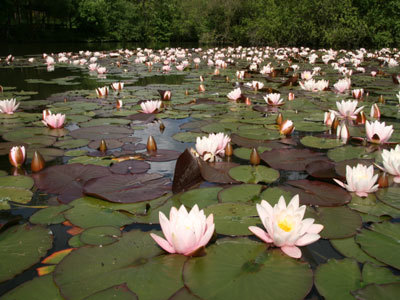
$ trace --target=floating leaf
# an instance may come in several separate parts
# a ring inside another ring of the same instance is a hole
[[[99,227],[94,227],[88,228],[80,234],[80,240],[84,243],[90,245],[105,245],[110,244],[116,241],[119,236],[120,238],[121,234],[119,228],[111,226],[97,226]]]
[[[23,225],[18,225],[10,228],[0,234],[0,282],[8,280],[37,263],[41,257],[43,257],[52,246],[52,236],[46,228],[39,226],[30,226],[27,224]]]
[[[400,269],[400,257],[398,254],[400,251],[400,246],[399,242],[400,238],[400,224],[396,223],[384,222],[385,223],[375,224],[371,225],[370,229],[362,229],[360,233],[356,236],[356,240],[360,245],[363,251],[367,253],[378,260],[383,262],[395,268]]]
[[[324,298],[328,300],[330,299],[334,300],[339,299],[348,300],[354,300],[354,299],[350,292],[361,288],[361,274],[358,266],[357,261],[345,258],[344,260],[329,259],[327,263],[318,266],[315,272],[315,284],[318,291]]]
[[[384,203],[395,208],[400,209],[400,188],[394,187],[390,187],[383,189],[379,189],[376,193],[377,198]]]
[[[74,251],[58,264],[54,273],[54,279],[62,294],[68,299],[82,299],[116,285],[126,283],[127,287],[138,295],[139,299],[167,298],[183,286],[181,271],[186,257],[181,255],[161,255],[162,251],[150,236],[148,232],[134,230],[123,234],[118,242],[102,247],[85,247]],[[85,289],[82,288],[82,282],[85,282]]]
[[[187,149],[178,157],[175,168],[172,189],[173,193],[178,193],[182,191],[186,190],[192,186],[204,180],[201,175],[201,174],[199,165],[197,159],[190,151]]]
[[[91,180],[84,185],[84,193],[87,195],[97,197],[108,201],[120,203],[132,203],[155,199],[165,194],[170,190],[169,181],[168,179],[164,178],[159,174],[154,173],[150,174],[146,174],[120,175],[114,174]]]
[[[204,161],[200,158],[197,158],[198,163],[200,168],[201,175],[203,179],[209,182],[220,183],[239,183],[235,180],[229,176],[229,170],[234,167],[238,166],[238,164],[229,162],[217,162],[209,163]]]
[[[320,181],[300,180],[292,180],[285,183],[288,184],[282,187],[282,188],[294,194],[299,194],[301,204],[323,206],[338,206],[343,205],[351,201],[351,195],[345,190],[337,185],[335,185]]]
[[[279,178],[279,172],[271,168],[266,167],[261,165],[255,166],[247,166],[243,165],[229,169],[229,176],[238,181],[241,181],[247,183],[252,183],[257,184],[258,182],[271,183],[275,181]]]
[[[33,187],[34,183],[33,179],[27,176],[3,176],[1,177],[0,178],[0,186],[5,187],[12,187],[19,188],[30,189]]]
[[[375,194],[368,194],[368,197],[361,198],[354,194],[353,193],[351,202],[347,205],[352,209],[363,213],[367,213],[370,215],[376,216],[378,217],[387,215],[396,218],[400,217],[400,210],[393,207],[387,205],[382,202],[377,200]]]
[[[54,146],[63,149],[71,149],[83,147],[88,145],[89,141],[90,140],[84,139],[65,139],[67,140],[62,140],[55,143],[54,142]]]
[[[185,206],[190,208],[197,204],[199,207],[201,209],[210,205],[218,202],[218,193],[223,189],[220,187],[211,187],[207,188],[202,188],[190,190],[184,193],[179,196],[179,201]]]
[[[338,161],[354,159],[370,159],[374,157],[374,153],[369,153],[367,152],[365,147],[344,146],[339,148],[329,150],[327,156],[332,160],[338,162]]]
[[[150,168],[150,164],[146,162],[142,161],[134,160],[129,160],[114,164],[110,167],[111,172],[112,172],[116,174],[134,174],[143,173],[147,172]]]
[[[400,283],[392,283],[390,284],[379,285],[377,284],[371,284],[367,286],[352,293],[357,299],[370,300],[382,299],[389,300],[397,300],[400,293]]]
[[[120,284],[122,285],[117,285],[98,292],[84,299],[87,300],[107,300],[115,298],[115,299],[124,300],[138,300],[138,299],[137,295],[128,288],[126,284]]]
[[[290,170],[297,171],[301,171],[305,170],[307,164],[314,161],[319,160],[324,160],[325,158],[324,154],[319,152],[315,152],[307,149],[273,149],[275,150],[267,151],[263,152],[260,156],[262,160],[263,160],[274,169]]]
[[[219,193],[218,196],[221,202],[254,202],[259,201],[259,197],[258,196],[260,193],[263,186],[262,185],[250,184],[242,184],[226,188]]]
[[[62,213],[72,207],[68,205],[59,205],[57,206],[53,206],[42,209],[33,214],[30,218],[29,221],[34,224],[39,224],[46,225],[57,224],[61,223],[65,221],[64,215]]]
[[[310,163],[306,165],[306,170],[308,174],[316,178],[330,179],[336,176],[335,168],[335,164],[331,162],[324,160],[318,161],[318,160]]]
[[[197,137],[201,137],[206,135],[202,133],[188,132],[178,132],[172,136],[172,138],[179,142],[185,142],[190,143],[195,142]]]
[[[71,136],[77,139],[87,139],[91,140],[112,139],[117,139],[126,137],[133,134],[133,130],[121,127],[106,125],[102,126],[94,126],[85,128],[81,128],[70,132]]]
[[[183,275],[185,284],[194,294],[199,296],[203,299],[229,299],[233,300],[242,299],[266,300],[271,299],[303,299],[308,293],[312,286],[312,273],[307,264],[291,259],[284,255],[278,250],[266,251],[265,244],[256,242],[243,238],[218,240],[215,244],[208,247],[206,256],[202,257],[191,258],[186,262]]]
[[[10,209],[9,202],[14,202],[24,204],[28,203],[32,199],[33,193],[29,190],[24,189],[20,188],[8,187],[0,187],[0,210],[3,209]]]
[[[363,266],[362,275],[364,283],[364,284],[368,284],[372,283],[381,284],[391,283],[395,282],[400,281],[400,277],[395,275],[391,270],[385,267],[375,266],[375,265],[371,263],[367,263]]]
[[[300,142],[305,146],[308,147],[320,149],[329,149],[339,147],[343,145],[343,144],[340,140],[336,139],[319,137],[313,136],[306,136],[302,138],[301,138]],[[297,130],[297,125],[296,128]]]

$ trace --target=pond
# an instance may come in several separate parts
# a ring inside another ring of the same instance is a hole
[[[18,52],[16,57],[2,56],[0,62],[0,123],[0,298],[5,299],[358,299],[394,299],[400,292],[400,168],[399,79],[398,53],[394,50],[369,51],[362,49],[352,51],[299,48],[220,48],[110,49],[88,47],[47,55],[37,52]]]

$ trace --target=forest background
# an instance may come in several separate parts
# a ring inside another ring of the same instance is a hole
[[[237,0],[0,0],[0,37],[4,42],[51,41],[75,42],[90,41],[134,41],[148,44],[164,42],[169,43],[177,43],[188,42],[217,45],[239,45],[301,46],[318,47],[349,48],[365,47],[371,49],[386,47],[398,47],[400,43],[400,0]]]

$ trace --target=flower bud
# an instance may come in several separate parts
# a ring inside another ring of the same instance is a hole
[[[107,147],[106,143],[104,139],[102,139],[99,146],[98,150],[102,152],[106,152],[107,151]]]
[[[147,151],[149,152],[156,151],[157,149],[157,145],[153,137],[151,136],[150,135],[147,141]]]
[[[389,186],[388,176],[386,172],[384,172],[379,176],[378,180],[379,188],[385,188]]]
[[[255,166],[260,164],[260,157],[257,150],[254,147],[251,152],[250,159],[250,163]]]
[[[288,95],[288,99],[289,101],[293,101],[295,98],[295,94],[290,92]]]
[[[37,151],[35,151],[33,156],[31,164],[31,168],[32,172],[38,172],[42,170],[45,166],[45,161],[41,154]]]
[[[290,120],[286,120],[282,122],[279,127],[280,127],[279,130],[280,134],[287,136],[291,135],[294,130],[294,125],[292,121]]]
[[[24,163],[26,158],[25,147],[23,146],[15,146],[10,149],[9,156],[9,160],[12,166],[16,167],[17,168],[21,167]]]
[[[233,148],[230,142],[228,143],[227,144],[225,148],[225,155],[229,157],[233,155]]]
[[[375,102],[371,107],[370,116],[371,118],[380,119],[381,113],[379,108],[377,104]]]
[[[366,120],[366,117],[364,112],[362,111],[361,111],[357,114],[356,123],[359,124],[365,124]]]
[[[283,121],[283,117],[282,113],[279,113],[276,119],[276,123],[277,125],[281,125]]]

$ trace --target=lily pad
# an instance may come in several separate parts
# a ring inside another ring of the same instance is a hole
[[[253,202],[259,201],[259,195],[263,186],[254,184],[242,184],[240,185],[236,185],[225,189],[219,192],[218,197],[221,202]]]
[[[325,299],[330,300],[342,299],[355,300],[351,294],[351,291],[358,290],[361,286],[361,273],[359,269],[357,261],[348,258],[341,260],[331,259],[326,263],[319,266],[315,272],[315,284],[318,291]]]
[[[178,157],[175,167],[172,189],[173,193],[178,193],[186,190],[192,186],[199,183],[203,180],[197,158],[187,149]]]
[[[202,188],[190,190],[186,192],[179,196],[179,201],[185,206],[190,208],[197,204],[199,207],[201,209],[210,205],[218,202],[218,193],[223,189],[220,187],[211,187],[207,188]]]
[[[120,175],[114,174],[91,180],[84,185],[84,193],[87,195],[97,197],[108,201],[120,203],[132,203],[155,199],[167,193],[172,188],[168,185],[169,180],[156,173],[146,174]]]
[[[129,289],[126,285],[127,284],[120,284],[122,285],[117,285],[98,292],[84,299],[87,300],[107,300],[115,298],[115,299],[124,300],[137,300],[139,299],[136,294]]]
[[[305,180],[295,180],[287,181],[285,186],[281,187],[285,190],[289,191],[294,194],[299,194],[301,204],[323,206],[340,206],[349,203],[351,199],[351,195],[345,190],[337,185],[335,185],[320,181],[312,181],[303,179]]]
[[[316,178],[326,179],[330,179],[331,178],[336,177],[335,166],[335,164],[331,162],[325,160],[319,161],[318,160],[310,163],[306,165],[306,170],[308,174]]]
[[[374,153],[369,153],[367,152],[365,147],[346,146],[338,148],[329,150],[327,156],[332,160],[338,162],[338,161],[354,159],[370,159],[374,157]]]
[[[41,257],[43,257],[52,246],[52,236],[48,229],[39,225],[35,226],[30,226],[27,224],[23,225],[18,225],[10,228],[0,234],[0,282],[8,280],[30,267],[39,261]]]
[[[400,246],[399,242],[400,238],[400,224],[398,223],[383,222],[379,224],[374,224],[368,229],[362,229],[360,233],[356,236],[356,240],[360,245],[362,250],[378,260],[383,262],[395,268],[400,269],[400,257],[398,254],[400,250]]]
[[[306,136],[302,138],[301,138],[300,142],[305,146],[308,147],[320,149],[329,149],[339,147],[343,145],[343,144],[340,140],[336,139],[327,138],[312,136]]]
[[[10,206],[9,202],[14,202],[24,204],[28,203],[32,198],[33,194],[30,190],[22,189],[24,188],[4,187],[0,187],[0,210],[3,209],[10,209]]]
[[[390,187],[383,189],[379,189],[376,193],[377,198],[384,203],[395,208],[400,209],[400,188],[394,187]]]
[[[243,165],[229,169],[229,176],[238,181],[241,181],[245,183],[251,183],[256,184],[260,182],[269,183],[276,181],[279,177],[279,171],[261,165],[255,166],[247,166]]]
[[[396,218],[400,217],[400,210],[391,206],[387,205],[384,203],[376,199],[376,196],[373,194],[368,194],[368,197],[361,198],[354,194],[353,193],[351,202],[347,205],[352,209],[363,213],[367,213],[370,215],[376,216],[378,217],[386,215],[391,217]]]
[[[115,173],[116,174],[136,174],[143,173],[147,172],[150,168],[150,164],[146,162],[142,161],[134,160],[127,160],[129,161],[124,161],[119,163],[113,164],[110,168],[111,172]]]
[[[262,160],[263,160],[274,169],[290,170],[295,171],[301,171],[305,170],[307,164],[314,161],[319,160],[324,160],[326,156],[322,153],[312,151],[308,149],[274,149],[272,150],[263,152],[260,156]]]
[[[62,140],[55,143],[54,142],[54,146],[63,149],[71,149],[83,147],[88,145],[89,141],[90,140],[84,139],[65,139],[67,140]]]
[[[204,161],[200,158],[197,158],[198,163],[200,168],[201,175],[203,179],[209,182],[220,183],[239,183],[229,176],[229,170],[234,167],[238,166],[238,164],[229,162],[217,162],[209,163]]]
[[[78,129],[70,132],[71,136],[77,139],[87,139],[91,140],[112,139],[117,139],[126,137],[133,134],[133,130],[126,128],[115,126],[107,125],[102,126],[95,126],[83,128]]]
[[[352,294],[358,299],[369,300],[381,299],[390,300],[397,300],[400,293],[400,283],[392,283],[388,284],[381,285],[375,284],[371,284],[363,288],[353,292]]]
[[[30,189],[33,187],[34,183],[33,179],[31,177],[25,176],[4,176],[0,177],[0,186],[3,187],[12,187],[19,188]]]
[[[101,247],[85,247],[74,251],[58,264],[54,273],[54,279],[62,294],[69,299],[83,299],[111,287],[125,283],[128,288],[136,293],[139,299],[167,298],[183,286],[181,271],[186,257],[181,255],[161,255],[162,251],[150,236],[148,232],[134,230],[123,234],[118,242]],[[85,282],[85,289],[82,288],[82,282]]]
[[[53,206],[42,209],[38,211],[29,218],[30,222],[34,224],[40,224],[45,225],[58,224],[64,222],[65,220],[63,213],[65,211],[72,207],[68,205],[59,205],[57,206]]]
[[[190,143],[195,142],[197,137],[201,137],[205,135],[203,133],[187,132],[178,132],[172,136],[172,138],[179,142],[185,142]]]
[[[320,234],[322,238],[331,239],[344,238],[356,235],[358,229],[362,227],[362,221],[360,215],[346,207],[342,206],[343,207],[328,207],[308,208],[306,212],[305,217],[310,218],[310,217],[315,219],[315,223],[324,225],[324,228]],[[340,226],[337,226],[338,220],[340,220]]]
[[[208,247],[206,256],[202,257],[190,258],[185,265],[183,276],[185,284],[194,294],[204,299],[229,299],[233,300],[242,299],[266,300],[271,299],[303,299],[308,293],[312,286],[312,272],[307,264],[291,259],[284,255],[278,250],[266,251],[265,246],[266,245],[243,238],[237,239],[225,239],[217,241],[214,245]]]
[[[88,245],[107,245],[112,243],[116,241],[118,237],[122,236],[121,235],[121,231],[117,227],[107,226],[101,226],[97,227],[94,227],[88,228],[80,234],[80,240],[84,243]]]

